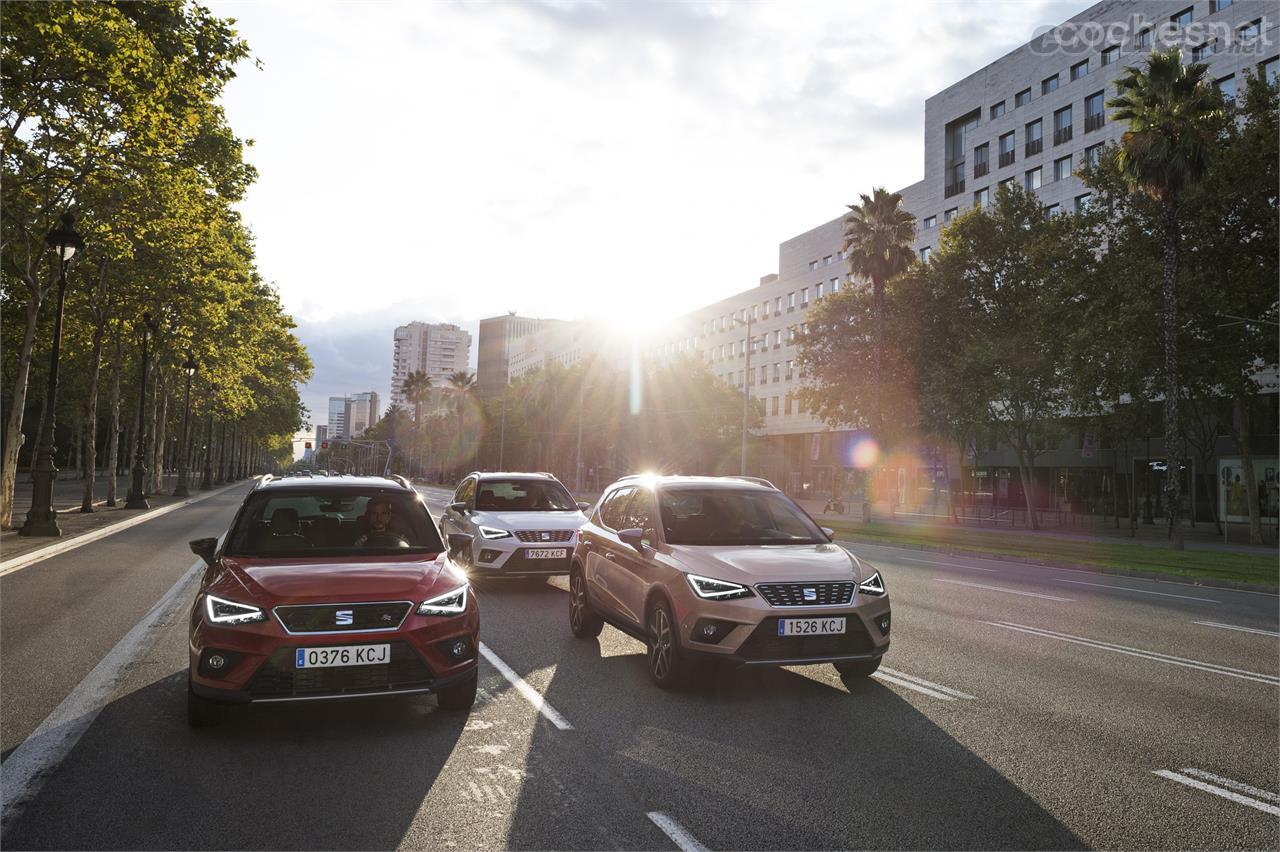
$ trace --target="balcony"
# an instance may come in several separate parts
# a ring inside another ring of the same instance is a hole
[[[1087,133],[1102,128],[1105,124],[1105,113],[1099,113],[1085,116],[1085,132]]]
[[[1054,145],[1057,146],[1069,141],[1073,138],[1073,125],[1068,125],[1054,131]]]
[[[989,163],[987,162],[976,163],[974,169],[974,175],[975,179],[985,176],[989,173]]]
[[[950,197],[956,195],[965,191],[965,180],[959,180],[957,182],[945,185],[944,192],[944,197]]]
[[[1043,138],[1039,138],[1034,140],[1030,141],[1025,144],[1025,156],[1030,157],[1041,153],[1043,149]]]
[[[999,167],[1003,168],[1014,163],[1016,158],[1016,152],[1012,150],[1007,151],[1003,151],[999,153]]]

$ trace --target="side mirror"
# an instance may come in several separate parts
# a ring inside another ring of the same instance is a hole
[[[192,553],[200,557],[207,565],[212,566],[215,562],[218,542],[217,538],[202,538],[188,542]]]
[[[448,505],[449,510],[456,512],[464,515],[468,507],[466,502],[454,502]]]
[[[472,535],[457,533],[447,535],[448,555],[451,560],[463,564],[471,564],[471,546],[473,539]]]
[[[617,534],[623,543],[632,547],[639,553],[644,553],[644,546],[642,542],[644,534],[643,529],[635,528],[620,530]]]
[[[589,510],[593,504],[583,501],[578,501],[576,505],[577,505],[578,509],[584,512]]]
[[[827,527],[820,527],[821,531],[830,539],[834,539],[835,534],[835,530],[831,528]]]

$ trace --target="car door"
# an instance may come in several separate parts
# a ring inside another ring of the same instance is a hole
[[[586,556],[584,571],[592,601],[615,616],[624,614],[616,591],[619,585],[617,562],[625,546],[617,537],[618,525],[626,518],[625,509],[637,489],[627,486],[615,490],[602,501],[598,515],[598,521],[586,534],[585,546]]]
[[[654,493],[649,488],[639,487],[626,507],[621,529],[639,529],[643,531],[642,552],[619,541],[618,551],[614,560],[614,580],[615,592],[624,614],[638,625],[644,625],[645,614],[643,610],[647,590],[656,579],[658,565],[654,559],[659,541],[656,521],[657,515]]]

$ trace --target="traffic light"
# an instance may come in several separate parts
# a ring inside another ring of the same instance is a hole
[[[307,440],[304,444],[304,448],[307,449],[312,449],[312,442]]]
[[[329,441],[325,441],[321,442],[321,449],[328,449],[329,445]]]

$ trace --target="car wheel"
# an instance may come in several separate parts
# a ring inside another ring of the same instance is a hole
[[[464,679],[440,690],[437,694],[438,705],[441,709],[453,711],[463,711],[468,710],[474,705],[476,696],[478,680],[478,669]]]
[[[586,591],[585,578],[581,570],[575,566],[570,575],[569,588],[569,623],[573,635],[578,638],[593,638],[600,635],[603,625],[603,619],[592,610]]]
[[[659,599],[649,608],[648,623],[648,650],[647,659],[651,678],[657,686],[663,689],[672,689],[682,684],[686,668],[680,654],[675,622],[669,605],[665,600]]]
[[[834,666],[842,678],[857,677],[869,677],[877,671],[881,662],[881,657],[868,661],[850,661],[834,662]]]
[[[226,714],[226,706],[197,695],[192,691],[189,683],[187,698],[187,719],[190,727],[209,727],[217,725],[224,721]]]

